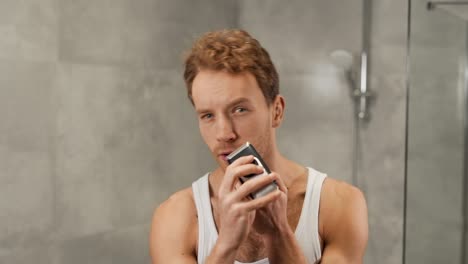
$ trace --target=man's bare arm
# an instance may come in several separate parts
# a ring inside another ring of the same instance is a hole
[[[323,255],[320,263],[325,264],[334,263],[332,264],[349,263],[362,263],[368,239],[368,219],[366,201],[361,191],[356,188],[346,184],[334,182],[335,186],[330,189],[334,190],[328,194],[333,196],[333,203],[326,207],[328,212],[321,212],[326,214],[324,225],[324,241],[325,243]]]
[[[196,211],[190,191],[187,189],[176,193],[163,203],[156,210],[153,216],[150,237],[150,253],[153,264],[196,264],[195,245],[197,237],[197,222]]]

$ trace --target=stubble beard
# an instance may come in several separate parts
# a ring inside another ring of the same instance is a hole
[[[270,130],[266,129],[264,134],[259,135],[259,136],[255,143],[253,143],[254,146],[259,154],[262,158],[268,165],[272,160],[273,156],[272,143],[272,134]]]

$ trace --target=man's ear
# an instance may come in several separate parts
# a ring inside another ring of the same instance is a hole
[[[272,104],[272,126],[275,128],[279,127],[281,124],[283,119],[285,107],[285,101],[283,96],[279,95],[278,94]]]

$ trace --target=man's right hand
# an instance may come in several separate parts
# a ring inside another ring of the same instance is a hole
[[[239,178],[245,176],[252,174],[259,174],[263,172],[263,167],[253,164],[253,156],[246,156],[238,159],[228,166],[225,171],[225,174],[218,190],[218,204],[219,218],[218,229],[219,235],[218,240],[215,246],[217,250],[213,250],[213,254],[217,252],[229,258],[235,258],[235,254],[240,245],[247,237],[251,229],[255,216],[256,210],[265,206],[279,197],[281,191],[275,191],[256,199],[249,198],[249,194],[273,182],[274,178],[269,175],[259,177],[255,177],[241,184]]]

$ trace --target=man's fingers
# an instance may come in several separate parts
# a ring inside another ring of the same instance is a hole
[[[256,191],[266,186],[271,183],[276,179],[270,174],[271,175],[263,175],[257,176],[247,181],[238,188],[235,194],[235,198],[236,200],[240,200],[247,196],[251,193]]]
[[[234,186],[240,182],[242,185],[241,179],[239,178],[246,176],[253,175],[257,175],[263,173],[263,168],[257,165],[253,164],[248,164],[237,167],[235,173],[233,174],[231,186],[231,191],[234,187]]]
[[[281,192],[282,191],[276,190],[272,192],[271,192],[264,196],[251,200],[242,203],[241,207],[248,212],[256,210],[264,207],[275,200],[280,196]]]
[[[235,188],[234,186],[235,190],[239,189],[242,184],[240,181],[237,181],[235,184]]]
[[[273,172],[269,175],[273,175],[272,176],[276,182],[277,186],[278,184],[279,190],[280,190],[286,194],[288,193],[288,190],[283,180],[279,174],[275,172]]]
[[[233,179],[234,175],[233,174],[236,168],[236,167],[244,163],[241,162],[245,162],[245,163],[254,161],[253,160],[253,156],[249,155],[251,156],[246,156],[239,158],[227,167],[224,176],[220,185],[220,187],[219,191],[225,193],[230,192],[232,187]]]
[[[238,166],[243,164],[252,163],[254,159],[253,156],[254,155],[246,155],[248,156],[243,156],[237,159],[232,163],[229,165],[234,166]]]
[[[225,193],[227,192],[231,192],[237,182],[239,177],[244,176],[251,174],[255,174],[260,173],[258,168],[257,170],[257,165],[252,164],[253,160],[253,155],[244,156],[236,160],[226,168],[225,174],[220,186],[220,191]]]

